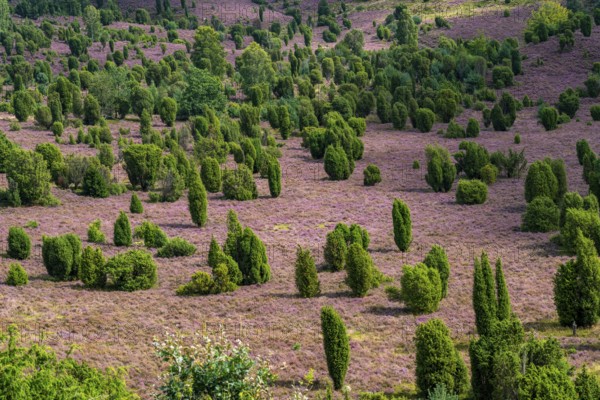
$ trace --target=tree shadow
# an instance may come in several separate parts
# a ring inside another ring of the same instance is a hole
[[[380,316],[396,317],[397,316],[408,316],[412,314],[408,308],[403,306],[395,307],[383,306],[377,305],[375,306],[371,306],[367,308],[366,312],[373,315]]]

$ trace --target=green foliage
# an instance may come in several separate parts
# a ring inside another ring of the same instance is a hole
[[[79,269],[81,262],[81,257],[82,247],[80,238],[72,233],[60,236],[52,237],[42,236],[42,256],[44,264],[49,275],[55,279],[65,281],[77,278]]]
[[[178,117],[183,119],[191,116],[202,115],[204,106],[208,106],[217,111],[224,110],[227,100],[223,89],[223,85],[220,79],[210,74],[208,71],[195,68],[191,68],[189,72],[185,75],[185,81],[187,84],[184,88],[180,99],[178,99]]]
[[[113,240],[115,246],[131,246],[132,242],[132,234],[129,219],[126,214],[121,210],[119,216],[114,225]]]
[[[472,205],[475,204],[483,204],[487,199],[487,191],[488,193],[487,185],[483,182],[476,179],[470,180],[461,179],[458,183],[456,194],[456,200],[458,204]]]
[[[575,244],[577,252],[577,260],[571,260],[559,267],[554,279],[554,300],[561,325],[569,326],[574,322],[579,326],[587,327],[595,324],[600,316],[600,260],[593,241],[587,238],[578,230]]]
[[[600,121],[600,105],[594,105],[590,107],[590,112],[591,116],[594,121]]]
[[[447,149],[439,145],[428,145],[425,150],[427,161],[427,174],[424,176],[426,181],[435,192],[448,192],[451,188],[456,176],[456,168],[450,157],[450,155]]]
[[[160,258],[165,258],[184,257],[194,255],[197,249],[196,246],[186,240],[179,237],[174,237],[176,238],[169,239],[166,244],[159,249],[156,256]]]
[[[345,180],[349,178],[352,172],[349,159],[345,151],[342,147],[330,145],[325,151],[324,158],[324,163],[325,171],[331,180]]]
[[[87,288],[105,288],[107,281],[107,277],[105,269],[105,265],[106,261],[104,257],[101,249],[88,246],[83,249],[81,265],[79,272],[79,278]]]
[[[152,288],[157,282],[157,267],[152,257],[151,253],[143,250],[131,250],[124,253],[117,254],[108,260],[105,266],[106,272],[110,281],[116,290],[129,291],[144,290]]]
[[[400,130],[405,129],[406,121],[408,117],[408,111],[406,107],[403,103],[398,102],[393,105],[392,109],[391,120],[394,128]]]
[[[527,373],[522,378],[519,383],[519,398],[538,399],[549,398],[553,398],[569,400],[576,400],[577,398],[573,382],[569,376],[554,366],[540,366],[532,365],[527,369]]]
[[[295,272],[295,281],[296,287],[301,297],[305,298],[309,298],[317,296],[320,294],[320,282],[317,273],[317,271],[314,260],[309,250],[298,247],[296,255]]]
[[[408,250],[412,241],[412,229],[411,214],[408,205],[399,199],[395,199],[393,203],[392,216],[394,235],[395,242],[400,251],[405,252]]]
[[[600,380],[594,375],[588,372],[588,371],[585,365],[577,375],[575,381],[575,389],[577,393],[579,400],[591,400],[595,399],[600,398]]]
[[[406,45],[412,48],[416,49],[418,45],[418,29],[406,5],[402,4],[396,7],[393,15],[396,22],[396,39],[399,45]]]
[[[552,199],[557,199],[559,186],[557,178],[554,174],[551,166],[548,162],[542,161],[535,161],[529,168],[525,183],[525,198],[528,203],[532,201],[535,197],[542,196],[548,197]]]
[[[61,359],[48,347],[36,344],[29,347],[18,347],[19,333],[15,325],[10,325],[8,329],[8,334],[1,339],[8,344],[0,353],[0,370],[5,371],[0,378],[0,384],[2,388],[2,395],[8,399],[55,399],[78,398],[84,399],[99,398],[106,398],[126,400],[135,400],[140,398],[125,386],[124,369],[108,369],[104,371],[93,368],[83,362],[79,362],[71,357]]]
[[[91,94],[90,94],[85,97],[84,101],[83,112],[83,121],[85,125],[96,125],[99,121],[101,117],[100,106],[97,99]]]
[[[506,283],[502,266],[502,262],[499,257],[496,262],[495,280],[496,286],[496,297],[497,303],[496,316],[499,321],[507,321],[511,316],[511,302],[510,297]]]
[[[323,342],[329,375],[333,382],[334,390],[342,389],[350,360],[350,352],[349,339],[347,334],[345,325],[338,313],[331,306],[326,306],[321,309],[321,326],[323,337]]]
[[[506,131],[509,127],[505,116],[502,110],[498,104],[497,104],[492,108],[490,116],[490,120],[495,131]]]
[[[546,107],[548,106],[542,108],[539,112],[539,116],[540,120],[546,131],[553,130],[557,128],[559,115],[557,109],[553,107]]]
[[[251,350],[245,344],[228,341],[223,334],[215,337],[189,338],[173,334],[154,342],[154,346],[161,361],[168,365],[160,386],[157,398],[161,400],[190,398],[195,399],[209,398],[215,400],[245,399],[267,400],[270,396],[269,387],[273,382],[275,377],[270,371],[268,363],[259,358],[251,357]]]
[[[449,392],[454,393],[463,394],[466,392],[468,381],[467,374],[467,370],[459,354],[455,348],[450,337],[450,332],[444,323],[439,319],[432,319],[427,322],[419,325],[417,328],[415,336],[416,348],[416,379],[417,387],[421,395],[426,395],[438,385],[444,385]]]
[[[11,258],[19,260],[24,260],[30,257],[31,251],[31,240],[23,228],[17,227],[10,227],[7,240],[8,244],[7,255]]]
[[[26,205],[43,204],[51,200],[50,187],[50,180],[51,176],[47,167],[47,163],[41,154],[15,148],[9,153],[5,163],[6,171],[6,175],[9,185],[9,193],[17,197],[22,205]]]
[[[101,165],[111,170],[115,162],[113,150],[112,145],[105,143],[99,145],[97,157]]]
[[[23,122],[27,121],[29,117],[33,114],[35,107],[35,101],[29,92],[25,90],[19,90],[14,93],[12,97],[11,104],[14,111],[15,116],[19,122]]]
[[[133,193],[131,197],[130,204],[130,212],[133,214],[141,214],[145,211],[142,204],[136,193]]]
[[[352,291],[353,295],[360,297],[364,297],[368,292],[368,290],[377,285],[376,276],[371,258],[368,252],[363,248],[362,244],[356,243],[352,243],[348,248],[346,267],[347,273],[346,282]]]
[[[161,228],[157,225],[153,223],[148,221],[144,221],[141,225],[135,228],[134,233],[134,237],[139,239],[143,239],[145,247],[150,248],[160,248],[166,245],[168,241],[168,237]]]
[[[221,189],[221,185],[222,181],[221,170],[220,166],[217,160],[211,157],[206,157],[202,162],[200,175],[203,183],[207,191],[211,193],[218,193]]]
[[[444,248],[438,245],[433,245],[431,249],[427,254],[423,262],[427,267],[435,269],[438,271],[441,282],[441,298],[443,299],[447,296],[448,288],[448,282],[450,274],[450,267],[447,255]]]
[[[209,70],[213,75],[220,77],[225,73],[227,62],[225,58],[226,54],[222,44],[218,33],[211,26],[202,26],[197,29],[194,38],[194,44],[191,59],[192,63],[198,68]]]
[[[26,270],[23,268],[21,264],[17,263],[10,263],[5,283],[10,286],[23,286],[28,284],[29,280]]]
[[[273,157],[267,161],[268,165],[268,179],[269,189],[270,193],[273,198],[279,197],[281,190],[281,167],[277,158]]]
[[[276,75],[272,65],[271,59],[267,52],[261,48],[259,44],[253,41],[236,60],[236,70],[240,73],[242,88],[246,94],[252,86],[259,84],[268,84],[269,88],[274,82]]]
[[[571,208],[566,210],[565,222],[561,229],[561,243],[567,252],[576,253],[576,245],[579,229],[585,237],[593,240],[596,245],[596,248],[600,250],[600,218],[597,211]]]
[[[401,297],[404,302],[410,311],[415,314],[425,314],[434,312],[438,309],[442,296],[442,282],[438,270],[423,263],[418,263],[414,266],[406,265],[402,268],[403,273],[401,279]]]
[[[511,68],[506,66],[495,66],[492,71],[492,79],[495,89],[501,89],[512,86],[514,83],[514,76],[513,72]]]
[[[327,264],[332,271],[340,271],[344,269],[346,265],[346,263],[348,248],[347,242],[343,232],[339,230],[335,229],[328,233],[326,239],[326,244],[324,250],[324,257]]]
[[[527,206],[526,212],[523,216],[521,229],[522,231],[537,232],[548,232],[558,230],[559,226],[560,210],[551,198],[544,196],[538,196],[531,202]]]
[[[96,219],[88,226],[87,237],[87,241],[91,243],[96,243],[101,244],[106,243],[106,239],[104,234],[101,230],[101,219]]]
[[[466,129],[466,137],[472,138],[477,137],[479,136],[480,130],[479,122],[475,119],[473,118],[469,118]]]
[[[207,218],[208,200],[206,190],[199,175],[198,174],[195,167],[189,184],[188,199],[188,207],[191,217],[193,223],[200,227],[204,226],[207,222]]]
[[[233,170],[225,170],[223,180],[223,193],[226,199],[242,201],[255,199],[258,198],[258,190],[251,171],[249,168],[242,164],[237,166],[237,169]]]
[[[486,164],[480,171],[481,180],[487,185],[490,185],[495,183],[497,178],[498,170],[498,168],[492,164]]]
[[[364,178],[363,177],[363,182],[365,186],[373,186],[376,184],[381,182],[381,175],[380,170],[377,166],[373,164],[369,164],[365,169],[363,172]]]
[[[231,282],[237,285],[242,283],[243,277],[241,272],[237,263],[231,256],[226,254],[221,248],[214,238],[212,236],[208,257],[208,265],[213,269],[217,267],[218,265],[223,264],[227,266],[229,278]]]
[[[469,141],[464,141],[459,144],[459,152],[454,155],[457,162],[457,173],[464,172],[469,179],[481,179],[481,169],[486,165],[490,163],[490,158],[487,150],[482,146],[477,143]]]
[[[559,96],[559,100],[557,104],[557,108],[559,112],[567,115],[573,119],[580,105],[579,96],[577,92],[570,87],[563,92]]]
[[[169,127],[172,127],[175,121],[178,109],[177,102],[174,98],[166,97],[161,100],[159,110],[159,114],[163,123]]]
[[[152,144],[133,144],[126,147],[123,151],[123,155],[125,163],[125,169],[131,183],[134,187],[140,186],[143,191],[146,191],[152,187],[157,179],[162,157],[162,150],[158,147]]]
[[[35,119],[37,123],[37,124],[46,129],[50,128],[52,124],[52,116],[50,108],[46,106],[40,106],[35,113]]]
[[[482,336],[486,336],[492,332],[494,322],[497,320],[497,301],[495,284],[487,254],[483,252],[480,258],[475,258],[474,263],[473,294],[472,293],[473,306],[475,313],[475,320],[478,333]]]
[[[435,113],[427,108],[421,108],[416,111],[415,119],[416,123],[416,127],[419,131],[424,132],[430,132],[432,128],[435,121]]]
[[[107,168],[99,163],[96,158],[88,166],[85,172],[83,179],[82,191],[84,195],[92,197],[101,198],[109,197],[110,194],[108,177],[111,175]]]
[[[217,294],[235,291],[238,285],[231,280],[231,273],[226,264],[219,264],[213,267],[212,276],[205,272],[201,271],[196,272],[192,277],[191,281],[179,287],[176,291],[178,295],[204,295]]]

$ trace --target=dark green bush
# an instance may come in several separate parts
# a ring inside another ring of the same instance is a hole
[[[340,271],[344,269],[346,265],[346,263],[348,248],[347,241],[344,233],[337,229],[328,233],[326,239],[326,244],[324,250],[324,258],[327,264],[332,271]]]
[[[364,177],[363,182],[365,186],[373,186],[376,184],[381,182],[381,176],[379,168],[375,165],[373,164],[369,164],[365,169],[363,173]]]
[[[144,211],[143,206],[141,202],[136,193],[133,193],[131,197],[130,204],[130,212],[133,214],[142,214]]]
[[[258,198],[258,192],[251,170],[243,164],[238,166],[236,170],[225,170],[222,183],[223,193],[226,199],[242,201],[255,199]]]
[[[558,124],[558,119],[559,115],[557,109],[553,107],[546,106],[540,110],[539,115],[540,120],[546,131],[548,131],[556,129]]]
[[[427,161],[427,174],[425,175],[425,179],[429,186],[436,192],[448,192],[451,188],[456,176],[456,168],[450,157],[450,155],[447,149],[439,145],[428,145],[425,150]]]
[[[494,131],[505,131],[509,128],[504,114],[502,110],[497,103],[492,109],[490,115],[490,120],[492,124]]]
[[[277,158],[273,157],[268,161],[268,179],[269,189],[270,193],[273,198],[279,197],[281,190],[281,167]]]
[[[117,254],[108,260],[105,267],[109,280],[116,290],[130,291],[151,289],[157,282],[157,267],[150,253],[142,250],[131,250],[124,253]]]
[[[460,143],[459,148],[460,152],[455,154],[454,156],[457,162],[457,173],[464,172],[469,179],[481,179],[481,169],[486,165],[490,163],[490,160],[488,152],[485,148],[477,143],[469,141],[464,141]]]
[[[301,297],[308,298],[314,297],[320,295],[320,284],[314,260],[309,250],[298,247],[296,255],[295,272],[295,281],[296,287]]]
[[[217,294],[235,291],[237,286],[230,278],[231,275],[226,264],[218,264],[213,269],[212,276],[205,272],[201,271],[197,272],[192,275],[191,281],[179,287],[176,292],[179,295],[202,295]]]
[[[342,147],[330,145],[327,148],[324,155],[324,163],[325,171],[331,180],[345,180],[349,178],[351,174],[350,162],[346,153]]]
[[[132,235],[130,223],[128,217],[122,210],[114,225],[113,240],[115,246],[130,246],[132,243]]]
[[[354,296],[360,297],[364,297],[374,285],[375,280],[373,263],[369,254],[360,243],[353,243],[348,249],[346,266],[347,274],[346,282],[350,288]]]
[[[561,243],[566,251],[574,254],[576,250],[576,242],[579,229],[585,237],[593,240],[596,246],[597,250],[600,250],[600,217],[597,212],[588,210],[570,208],[566,212],[565,222],[560,231]]]
[[[10,263],[8,271],[6,281],[5,283],[10,286],[20,286],[27,285],[29,281],[28,275],[26,271],[21,264],[17,263]]]
[[[85,125],[94,125],[100,120],[101,116],[100,107],[98,102],[94,96],[88,93],[84,100],[83,117],[83,121]]]
[[[184,257],[194,255],[197,249],[196,246],[182,238],[176,237],[175,238],[169,239],[166,244],[157,251],[157,257],[164,258]]]
[[[107,168],[99,163],[96,158],[88,165],[83,178],[82,193],[87,196],[98,198],[104,198],[109,197],[110,193],[109,186],[110,184],[108,179],[110,175],[110,173]]]
[[[600,398],[600,380],[593,374],[589,373],[585,365],[584,365],[581,371],[577,375],[575,381],[575,387],[579,400],[591,400],[595,399]]]
[[[472,138],[477,137],[479,136],[480,130],[479,122],[475,119],[471,117],[468,121],[466,131],[466,137]]]
[[[523,215],[521,228],[523,231],[536,232],[548,232],[558,230],[559,227],[560,211],[558,207],[551,198],[544,196],[538,196],[528,204],[525,214]]]
[[[123,151],[123,155],[125,163],[125,169],[131,183],[134,187],[140,186],[143,191],[150,189],[156,181],[161,163],[162,151],[158,146],[147,144],[134,144],[126,147]]]
[[[194,224],[200,227],[204,226],[207,222],[207,218],[208,200],[206,190],[198,173],[195,166],[191,172],[188,195],[188,209],[190,213],[192,221]]]
[[[243,277],[237,262],[229,255],[224,252],[214,238],[212,236],[208,257],[208,264],[212,269],[216,268],[219,264],[223,264],[227,266],[230,281],[237,285],[242,283]]]
[[[514,75],[512,70],[510,67],[502,66],[495,66],[492,71],[492,78],[495,89],[502,89],[506,87],[512,86],[514,83]]]
[[[174,123],[177,113],[178,105],[177,107],[177,102],[174,98],[166,97],[161,100],[159,110],[159,114],[163,123],[165,123],[168,127],[172,127]]]
[[[31,241],[29,237],[23,228],[17,227],[10,227],[7,240],[8,244],[7,255],[11,258],[19,260],[24,260],[30,257],[31,249]]]
[[[168,241],[168,237],[161,228],[157,225],[153,223],[148,221],[144,221],[141,225],[135,228],[134,233],[134,237],[139,239],[143,239],[145,247],[150,248],[160,248],[166,245]]]
[[[483,182],[479,180],[466,180],[462,179],[459,180],[456,194],[456,200],[458,204],[467,204],[465,205],[482,204],[486,202],[487,196],[487,185]]]
[[[445,134],[444,137],[449,138],[462,138],[466,137],[466,135],[465,131],[462,126],[461,126],[454,121],[456,120],[451,120],[449,124]]]
[[[590,107],[590,112],[591,116],[594,121],[600,121],[600,105],[594,105]]]
[[[395,243],[401,252],[406,252],[412,242],[412,229],[411,214],[408,205],[399,199],[395,199],[393,203],[392,216]]]
[[[221,170],[220,166],[217,160],[211,157],[206,157],[202,162],[200,175],[201,175],[202,182],[207,191],[211,193],[218,193],[221,189],[221,185],[222,181]]]
[[[51,131],[53,134],[53,135],[57,137],[61,137],[64,131],[64,127],[62,123],[57,121],[53,123],[51,127]]]
[[[405,129],[406,121],[408,117],[408,111],[405,105],[400,102],[398,102],[393,105],[391,119],[394,128],[400,130]]]
[[[428,267],[426,264],[418,263],[414,266],[406,265],[402,268],[403,273],[401,279],[401,298],[413,314],[423,314],[435,312],[438,308],[442,297],[442,283],[438,269]]]
[[[349,340],[344,323],[338,314],[332,307],[326,306],[321,309],[321,326],[323,337],[324,350],[328,367],[329,375],[333,382],[334,390],[342,389],[348,368],[350,356],[350,351]]]
[[[423,262],[427,267],[433,268],[437,270],[439,274],[441,282],[441,298],[445,298],[447,296],[448,288],[448,283],[450,272],[450,267],[447,255],[443,247],[437,245],[433,245],[431,249],[427,254]]]
[[[80,238],[72,233],[55,237],[49,237],[43,236],[42,241],[42,256],[44,264],[49,275],[56,279],[66,281],[78,278],[78,273],[81,262],[81,257],[82,247]]]
[[[430,132],[432,128],[435,121],[435,116],[434,112],[427,108],[421,108],[416,111],[415,118],[416,127],[419,131],[424,132]]]
[[[50,183],[51,175],[47,167],[47,163],[41,154],[34,152],[13,148],[7,155],[8,157],[4,160],[7,180],[9,184],[9,193],[14,200],[18,199],[18,204],[11,204],[14,206],[22,205],[45,204],[53,202],[50,190]]]
[[[527,202],[531,202],[535,197],[542,196],[548,197],[552,199],[557,199],[558,189],[558,181],[552,170],[551,166],[548,162],[542,161],[535,161],[529,168],[525,183],[525,198]]]
[[[79,278],[86,287],[95,288],[102,288],[106,286],[107,281],[107,277],[105,269],[105,265],[106,261],[104,257],[101,249],[88,246],[83,251],[81,265],[79,272]]]
[[[567,115],[573,119],[576,113],[579,108],[580,102],[578,93],[574,90],[572,88],[568,88],[563,92],[559,95],[559,100],[557,104],[557,108],[559,112]]]
[[[49,129],[52,125],[52,114],[50,108],[46,106],[39,106],[35,114],[35,119],[38,124],[42,127],[46,129]]]

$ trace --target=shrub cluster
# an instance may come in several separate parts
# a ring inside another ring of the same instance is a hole
[[[487,185],[483,182],[477,179],[471,180],[467,180],[461,179],[458,183],[456,194],[456,200],[458,204],[472,205],[475,204],[483,204],[487,199],[487,194],[488,190]]]
[[[60,236],[52,237],[43,236],[42,241],[42,254],[43,262],[49,275],[58,280],[72,280],[77,278],[81,260],[82,245],[79,237],[73,234],[68,234]]]
[[[326,244],[324,250],[324,258],[329,268],[333,271],[339,271],[345,269],[347,260],[349,246],[355,243],[360,244],[367,251],[370,240],[367,230],[357,224],[347,225],[342,223],[338,223],[332,232],[327,233]]]

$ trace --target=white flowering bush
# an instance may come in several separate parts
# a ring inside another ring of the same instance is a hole
[[[222,335],[214,339],[199,335],[189,338],[173,334],[167,334],[163,341],[154,341],[154,346],[159,357],[170,366],[162,377],[162,383],[156,398],[162,400],[190,400],[209,399],[213,400],[254,399],[258,400],[271,398],[269,388],[276,377],[271,372],[268,362],[260,358],[251,356],[249,348],[240,341],[231,342]]]

